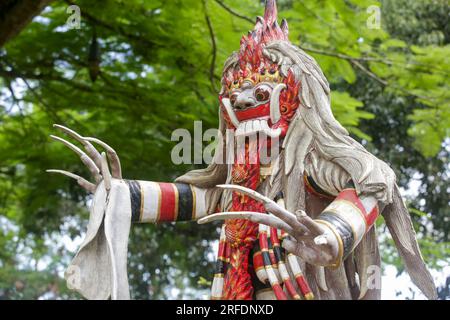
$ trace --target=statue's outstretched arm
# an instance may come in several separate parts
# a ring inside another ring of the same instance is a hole
[[[88,299],[130,299],[127,272],[127,252],[129,232],[132,222],[146,222],[153,223],[165,221],[195,220],[206,215],[206,189],[201,189],[188,184],[176,183],[163,183],[129,180],[123,180],[119,157],[112,147],[95,138],[83,137],[71,129],[58,125],[54,126],[82,145],[84,151],[71,142],[56,136],[50,136],[76,153],[87,167],[93,177],[92,181],[67,171],[52,169],[47,172],[62,174],[77,180],[78,184],[93,195],[89,221],[85,238],[76,255],[67,269],[65,275],[69,288],[77,291]],[[97,150],[94,144],[99,146],[106,151],[101,153]]]
[[[98,144],[107,151],[112,173],[107,179],[107,189],[111,188],[111,180],[117,179],[125,182],[129,189],[132,216],[131,217],[133,223],[152,223],[196,220],[206,215],[207,211],[206,204],[206,189],[199,188],[189,184],[179,183],[169,183],[134,180],[123,180],[120,162],[119,158],[113,148],[100,140],[89,137],[84,137],[72,130],[60,125],[55,125],[55,127],[75,139],[83,145],[85,151],[83,151],[75,145],[57,136],[51,135],[53,139],[62,143],[79,155],[82,161],[87,167],[93,176],[95,183],[89,181],[82,177],[67,171],[51,169],[46,172],[62,174],[74,179],[86,190],[91,193],[95,193],[104,176],[101,171],[102,167],[102,156],[92,144],[91,142]]]

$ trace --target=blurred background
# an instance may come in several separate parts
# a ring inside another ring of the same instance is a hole
[[[193,130],[194,121],[202,120],[204,130],[217,127],[217,95],[223,63],[231,52],[238,49],[241,36],[253,28],[256,16],[263,14],[263,0],[112,0],[92,1],[2,0],[0,4],[0,299],[75,299],[81,296],[68,290],[62,278],[64,270],[75,253],[86,230],[90,198],[73,180],[45,173],[48,168],[64,169],[88,177],[88,173],[75,154],[49,138],[53,123],[63,124],[87,136],[95,136],[114,146],[121,159],[124,178],[167,182],[195,166],[174,165],[169,155],[176,142],[171,141],[171,132],[179,127]],[[333,112],[337,118],[366,148],[393,167],[413,219],[423,255],[438,285],[440,299],[450,299],[449,179],[450,125],[450,45],[449,4],[447,0],[384,0],[379,2],[362,0],[278,0],[279,17],[288,19],[290,29],[290,40],[315,58],[331,84]],[[219,225],[199,225],[193,223],[134,226],[130,235],[129,270],[132,297],[136,299],[157,299],[204,298],[208,295],[217,243]],[[376,222],[379,228],[383,266],[383,299],[419,299],[424,298],[410,282],[381,218]]]

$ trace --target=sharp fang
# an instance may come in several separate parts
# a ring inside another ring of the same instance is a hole
[[[226,110],[231,121],[236,128],[238,128],[240,123],[235,114],[233,110],[229,99],[228,98],[224,98],[223,97],[222,102]]]
[[[286,88],[286,85],[283,83],[279,83],[273,90],[272,95],[270,103],[270,116],[272,124],[276,123],[280,120],[281,116],[279,102],[279,97],[282,90]]]

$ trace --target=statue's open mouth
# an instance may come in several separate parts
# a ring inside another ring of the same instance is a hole
[[[249,120],[242,122],[240,122],[238,126],[235,134],[237,137],[242,136],[249,136],[261,132],[267,135],[268,137],[275,138],[279,137],[281,133],[281,129],[279,128],[274,129],[269,127],[268,122],[268,118],[260,118],[258,119]]]
[[[283,131],[279,128],[273,128],[273,126],[281,119],[279,98],[281,91],[286,88],[286,84],[282,83],[275,86],[272,93],[270,101],[271,102],[243,110],[233,110],[230,99],[226,98],[222,98],[222,103],[232,123],[236,129],[236,136],[248,136],[256,133],[261,132],[272,138],[278,138]]]

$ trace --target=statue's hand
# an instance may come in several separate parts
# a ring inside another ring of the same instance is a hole
[[[246,195],[263,203],[268,213],[272,213],[273,215],[257,213],[258,212],[225,212],[207,216],[199,220],[198,223],[205,223],[216,220],[227,219],[247,219],[257,223],[261,223],[273,227],[286,231],[291,237],[283,240],[282,245],[288,251],[298,256],[308,263],[319,266],[328,266],[333,265],[337,262],[339,251],[339,246],[338,241],[334,234],[327,228],[309,217],[304,211],[300,210],[294,214],[288,211],[270,199],[253,190],[241,186],[233,185],[219,185],[218,187],[232,190]]]
[[[87,137],[82,136],[70,129],[60,125],[55,125],[53,126],[70,136],[82,144],[85,150],[85,152],[73,144],[57,136],[51,135],[51,137],[57,141],[62,143],[79,155],[82,162],[87,166],[93,177],[95,182],[91,182],[77,175],[67,171],[51,169],[46,171],[48,172],[62,174],[72,178],[76,179],[79,185],[91,193],[95,193],[99,185],[103,182],[107,192],[111,189],[111,183],[112,179],[117,179],[122,180],[121,168],[120,161],[115,150],[105,143],[95,138]],[[91,142],[96,143],[107,151],[101,153],[93,146]],[[111,174],[108,167],[108,158],[110,160],[111,170]]]

